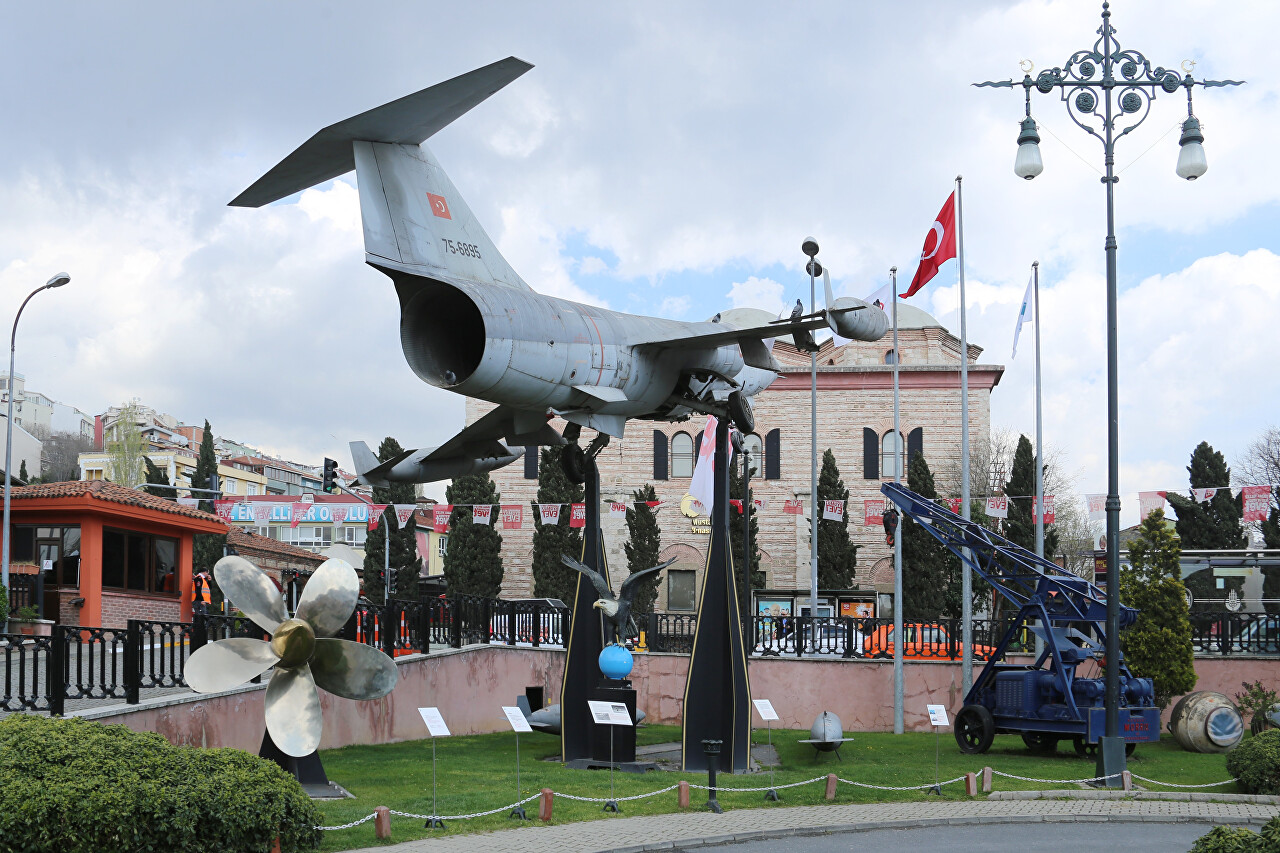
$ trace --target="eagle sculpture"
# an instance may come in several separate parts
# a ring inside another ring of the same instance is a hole
[[[675,562],[675,558],[653,567],[632,573],[623,582],[616,597],[602,575],[598,572],[567,555],[562,555],[563,564],[581,573],[590,579],[599,596],[593,607],[601,610],[605,619],[612,627],[612,641],[621,644],[625,639],[624,633],[631,617],[631,611],[637,589],[635,584],[640,578],[666,568]]]

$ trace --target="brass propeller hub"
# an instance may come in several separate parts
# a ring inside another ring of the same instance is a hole
[[[286,668],[295,667],[309,662],[315,650],[315,632],[307,622],[295,618],[283,622],[273,635],[271,642],[272,651],[281,658],[277,666]]]

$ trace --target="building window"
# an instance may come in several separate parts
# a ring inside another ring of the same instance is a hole
[[[441,559],[445,558],[447,551],[448,537],[443,535],[438,537],[437,542],[437,554]]]
[[[225,494],[236,494],[236,481],[229,479],[223,479],[223,490]]]
[[[891,479],[897,476],[901,478],[905,475],[901,468],[903,447],[900,434],[890,430],[881,438],[880,473],[881,478]]]
[[[891,365],[897,363],[897,356],[894,349],[890,349],[885,353],[884,360],[884,364]]]
[[[344,541],[349,545],[356,547],[363,547],[366,542],[367,536],[367,525],[362,525],[358,526],[350,526],[344,527]]]
[[[130,531],[104,529],[102,545],[102,586],[142,592],[178,595],[177,572],[178,540]]]
[[[258,495],[258,487],[256,483],[249,483],[246,485],[247,491],[247,495],[254,496]]]
[[[757,435],[751,434],[746,436],[744,442],[746,451],[749,453],[751,477],[758,477],[762,469],[763,449],[763,444],[761,438]]]
[[[524,479],[535,480],[538,478],[539,456],[539,445],[525,446],[524,461]]]
[[[668,584],[667,609],[671,611],[696,611],[696,572],[691,570],[668,570]]]
[[[671,444],[672,476],[678,478],[692,478],[694,465],[694,450],[692,437],[683,432],[678,432],[672,437]]]

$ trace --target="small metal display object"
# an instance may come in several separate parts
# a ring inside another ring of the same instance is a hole
[[[227,556],[217,562],[213,574],[226,598],[273,638],[268,642],[252,638],[234,638],[215,641],[192,653],[183,672],[188,685],[198,693],[214,693],[232,689],[275,667],[265,695],[266,729],[284,754],[299,758],[317,751],[324,726],[317,687],[348,699],[371,700],[387,695],[397,685],[397,667],[391,658],[371,646],[333,637],[353,614],[359,594],[359,581],[350,563],[330,558],[315,571],[303,591],[293,618],[288,618],[281,595],[269,577],[251,562],[237,556]]]
[[[927,790],[925,794],[935,794],[941,797],[942,793],[940,783],[939,766],[940,744],[940,728],[950,726],[945,705],[929,704],[927,708],[931,724],[935,730],[935,785]]]
[[[619,813],[619,808],[615,799],[614,786],[613,734],[615,726],[629,726],[633,724],[626,705],[618,702],[612,702],[589,700],[588,705],[592,719],[598,725],[609,726],[610,738],[610,799],[604,804],[603,811],[608,812]]]
[[[707,806],[708,810],[718,814],[723,814],[723,809],[717,801],[717,785],[716,780],[718,760],[723,740],[715,739],[703,739],[701,743],[707,760],[708,784],[708,798]]]
[[[854,738],[844,738],[842,724],[837,715],[829,711],[823,711],[815,720],[811,728],[811,737],[797,742],[811,744],[815,749],[815,759],[820,752],[833,752],[840,761],[839,748],[845,742],[852,741]]]
[[[449,737],[451,733],[437,707],[427,707],[418,709],[428,729],[432,743],[433,797],[432,815],[424,825],[425,829],[444,828],[444,823],[439,817],[437,790],[437,769],[436,736]]]
[[[519,733],[533,731],[519,706],[503,706],[502,709],[515,734],[516,742],[516,762],[517,804],[508,817],[523,820],[528,820],[524,807],[517,802],[523,798],[520,775]]]
[[[771,722],[779,718],[769,699],[753,699],[753,704],[757,712],[767,725],[768,737],[768,743],[771,749]],[[769,770],[770,776],[770,788],[764,795],[764,800],[775,802],[780,801],[780,796],[774,788],[774,766],[771,762]]]

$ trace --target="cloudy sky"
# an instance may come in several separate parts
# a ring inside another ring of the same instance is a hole
[[[208,418],[216,432],[306,462],[331,454],[347,464],[346,441],[394,435],[407,446],[440,444],[462,425],[462,400],[416,381],[399,353],[397,304],[388,279],[364,265],[353,174],[258,211],[225,204],[320,127],[511,54],[535,64],[532,71],[429,142],[509,261],[536,290],[625,310],[700,320],[731,304],[777,309],[808,293],[798,243],[813,233],[841,292],[862,297],[881,286],[893,264],[910,276],[924,235],[958,174],[964,174],[969,339],[1008,369],[992,400],[995,425],[1034,431],[1031,347],[1009,363],[1013,325],[1033,259],[1042,267],[1046,441],[1063,449],[1081,492],[1105,491],[1104,195],[1099,144],[1072,124],[1056,94],[1034,99],[1046,172],[1031,183],[1012,175],[1022,91],[971,88],[970,82],[1021,77],[1019,60],[1052,67],[1095,41],[1099,7],[1089,2],[732,3],[415,3],[23,4],[9,8],[0,37],[0,198],[0,316],[10,316],[30,290],[64,268],[74,282],[33,300],[19,330],[17,367],[32,388],[94,414],[134,396],[189,423]],[[1112,7],[1120,41],[1168,68],[1194,59],[1196,77],[1247,79],[1248,86],[1196,91],[1210,171],[1193,184],[1174,175],[1182,94],[1158,99],[1146,124],[1120,142],[1117,160],[1121,359],[1122,492],[1185,486],[1188,455],[1204,439],[1234,460],[1263,429],[1280,423],[1280,379],[1270,356],[1280,312],[1280,168],[1273,153],[1280,117],[1270,35],[1280,29],[1280,6],[1271,3],[1117,0]],[[916,299],[954,330],[959,326],[954,262]]]

